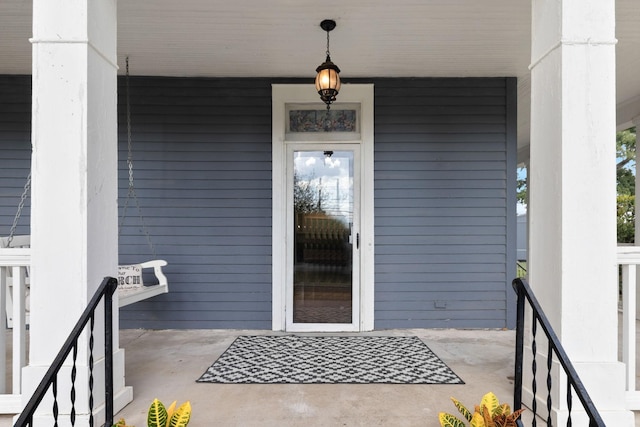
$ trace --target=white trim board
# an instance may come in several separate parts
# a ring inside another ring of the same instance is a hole
[[[287,254],[290,249],[286,247],[286,235],[287,225],[286,216],[287,196],[286,191],[287,185],[285,125],[287,104],[296,103],[317,103],[319,108],[325,108],[320,100],[313,84],[272,84],[272,91],[272,320],[272,330],[283,332],[286,328],[286,298]],[[361,166],[360,178],[361,186],[361,208],[362,214],[360,228],[360,314],[359,331],[369,331],[374,329],[374,181],[374,88],[373,84],[343,84],[337,102],[332,105],[337,108],[342,104],[360,104],[360,131],[357,140],[348,140],[340,141],[325,139],[320,134],[315,143],[329,142],[333,144],[347,143],[361,145]]]

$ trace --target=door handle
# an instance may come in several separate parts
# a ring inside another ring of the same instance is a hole
[[[360,238],[359,233],[356,233],[356,248],[359,249],[360,242]]]

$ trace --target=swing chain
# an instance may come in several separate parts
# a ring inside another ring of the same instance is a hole
[[[157,258],[157,253],[144,219],[141,213],[142,211],[134,188],[130,186],[129,194],[132,194],[139,214],[139,218],[142,226],[142,230],[144,234],[151,251],[154,259]],[[129,196],[128,196],[123,209],[123,214],[120,229],[122,226],[126,213],[127,208],[129,201]]]
[[[150,234],[146,225],[135,189],[134,185],[133,166],[133,156],[131,130],[131,121],[129,87],[129,59],[127,56],[126,61],[126,109],[127,131],[127,148],[128,152],[127,159],[129,182],[127,197],[124,204],[119,229],[119,235],[122,228],[128,207],[130,198],[133,196],[137,208],[142,230],[145,236],[154,258],[158,258],[155,247],[151,240]]]
[[[28,175],[21,198],[20,203],[19,201],[18,209],[14,218],[13,223],[11,227],[7,242],[7,247],[9,247],[14,237],[16,228],[21,215],[22,210],[23,210],[26,199],[30,189],[31,183],[31,171]]]
[[[129,180],[129,191],[131,192],[134,187],[133,166],[132,146],[131,129],[131,114],[130,110],[129,83],[129,59],[127,56],[126,61],[126,110],[127,130],[128,152],[127,162],[128,166]]]

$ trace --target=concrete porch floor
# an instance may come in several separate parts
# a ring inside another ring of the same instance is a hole
[[[221,426],[227,427],[242,426],[278,427],[301,426],[307,427],[360,426],[386,426],[395,427],[414,426],[439,427],[437,416],[440,411],[458,414],[449,398],[453,395],[471,409],[487,391],[493,391],[502,402],[512,404],[514,364],[515,332],[498,330],[437,330],[414,329],[377,331],[362,335],[417,336],[458,375],[465,381],[465,385],[347,385],[333,384],[311,385],[256,385],[202,384],[194,382],[228,347],[237,336],[257,334],[274,335],[279,333],[259,330],[120,330],[120,345],[126,353],[126,384],[133,387],[134,400],[115,416],[115,421],[124,417],[129,426],[145,427],[147,407],[156,396],[167,405],[176,400],[180,403],[189,400],[194,408],[189,426],[198,427]],[[12,415],[0,415],[0,427],[11,427]],[[636,425],[640,427],[640,412],[635,412]],[[525,412],[524,421],[530,420]],[[640,321],[638,333],[640,339]]]
[[[492,391],[504,402],[512,403],[514,364],[513,360],[515,333],[511,331],[481,330],[392,330],[367,333],[373,335],[414,335],[420,338],[457,374],[465,381],[466,385],[349,385],[333,384],[311,385],[256,385],[202,384],[194,382],[239,335],[260,334],[276,334],[268,331],[208,330],[122,330],[119,345],[126,350],[126,384],[133,387],[135,400],[116,415],[116,420],[123,417],[129,425],[141,427],[146,426],[146,412],[151,401],[156,397],[165,403],[191,401],[193,411],[190,426],[210,426],[439,426],[437,416],[440,411],[458,413],[449,399],[452,395],[472,408],[485,392]]]

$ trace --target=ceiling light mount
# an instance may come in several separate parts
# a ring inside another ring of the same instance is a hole
[[[326,59],[316,70],[317,73],[315,81],[316,90],[317,90],[323,102],[327,103],[327,110],[329,110],[332,103],[336,101],[336,96],[339,92],[341,84],[339,75],[340,69],[331,61],[329,45],[330,44],[329,33],[336,27],[336,23],[334,20],[326,19],[321,22],[320,26],[327,34],[327,40]]]
[[[328,19],[324,19],[320,24],[320,26],[324,31],[329,32],[336,28],[336,23],[334,20]]]

